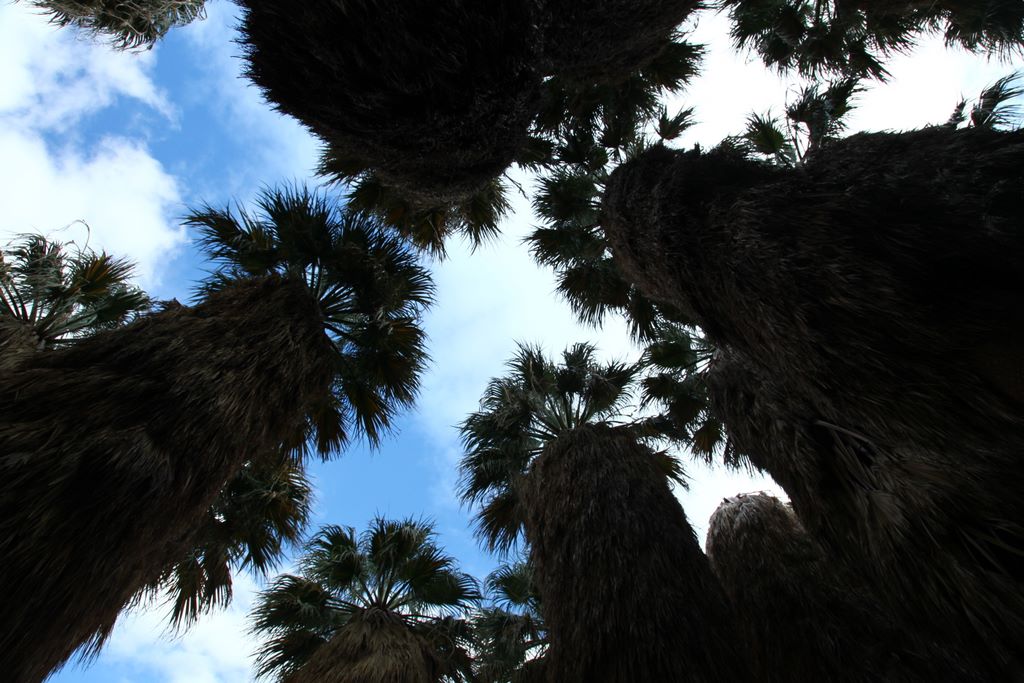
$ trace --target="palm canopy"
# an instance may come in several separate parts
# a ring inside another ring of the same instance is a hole
[[[561,364],[547,359],[540,348],[522,345],[507,364],[508,374],[489,383],[477,411],[468,416],[459,428],[466,453],[461,462],[460,495],[465,503],[481,506],[477,515],[478,533],[490,550],[506,551],[516,544],[520,536],[523,518],[519,489],[533,462],[547,444],[583,425],[611,421],[624,409],[631,399],[631,390],[639,371],[639,365],[617,362],[599,363],[594,346],[580,342],[563,351]],[[674,460],[664,453],[666,473],[678,479],[682,476]]]
[[[60,26],[70,26],[107,40],[115,47],[123,50],[143,47],[150,48],[172,28],[185,25],[204,16],[205,0],[30,0],[31,4],[49,14],[52,22]]]
[[[883,78],[889,76],[883,64],[890,55],[910,51],[920,35],[941,29],[947,43],[978,52],[1003,53],[1020,50],[1024,43],[1024,7],[1016,0],[993,0],[916,2],[911,0],[720,0],[718,6],[729,11],[733,24],[732,34],[738,46],[750,48],[757,52],[766,64],[785,70],[794,69],[805,75],[835,73]]]
[[[40,235],[23,235],[0,252],[0,346],[5,356],[19,346],[25,351],[46,349],[106,329],[114,328],[150,307],[150,298],[140,289],[130,284],[135,266],[126,260],[69,243],[56,242]]]
[[[283,574],[259,598],[252,616],[253,632],[267,639],[256,654],[258,676],[289,681],[314,680],[313,672],[327,667],[337,670],[331,680],[418,681],[420,677],[392,678],[384,670],[367,671],[367,678],[345,677],[348,672],[365,669],[370,662],[383,669],[403,665],[373,651],[379,637],[390,632],[394,641],[411,634],[426,655],[419,665],[432,667],[435,672],[422,680],[461,681],[468,673],[469,660],[463,645],[469,643],[465,624],[458,619],[481,597],[475,579],[457,570],[456,561],[439,547],[431,524],[409,519],[398,521],[375,518],[360,536],[350,527],[326,526],[310,541],[300,562],[298,575]]]
[[[413,403],[426,357],[425,336],[419,325],[419,316],[432,303],[434,288],[428,271],[421,266],[416,253],[375,218],[362,213],[339,210],[327,196],[301,187],[262,191],[257,200],[257,211],[202,208],[190,214],[186,223],[198,230],[201,247],[213,258],[216,269],[200,289],[201,296],[229,287],[240,280],[274,274],[303,282],[317,302],[324,329],[332,345],[334,375],[330,392],[309,417],[309,433],[319,454],[326,456],[346,444],[353,434],[363,434],[371,444],[377,444],[398,409]]]
[[[547,632],[540,611],[540,605],[531,567],[526,560],[521,559],[509,564],[502,564],[486,578],[484,583],[489,604],[474,615],[473,628],[476,647],[475,668],[478,679],[483,683],[524,683],[530,680],[542,680],[537,675],[543,665],[543,656],[547,647]]]

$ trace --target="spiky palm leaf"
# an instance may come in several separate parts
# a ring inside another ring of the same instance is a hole
[[[121,325],[149,308],[152,302],[141,289],[130,284],[135,268],[129,261],[113,257],[106,253],[52,241],[40,235],[24,235],[0,252],[0,355],[0,366],[16,362],[20,353],[47,349]]]
[[[241,279],[278,274],[303,281],[318,303],[324,328],[334,350],[334,378],[331,388],[308,418],[309,434],[296,436],[296,444],[306,444],[309,435],[317,452],[326,457],[346,444],[355,433],[363,435],[375,445],[390,425],[397,411],[413,402],[426,356],[419,316],[432,301],[433,285],[428,272],[419,264],[416,254],[379,220],[362,213],[339,210],[329,197],[302,187],[263,191],[257,201],[257,212],[217,210],[207,206],[190,214],[186,223],[198,231],[200,244],[218,266],[199,292],[203,295],[224,289]]]
[[[480,598],[474,579],[458,571],[454,559],[437,546],[432,525],[412,520],[394,521],[376,517],[365,532],[358,536],[352,527],[326,526],[308,544],[299,564],[300,574],[280,576],[259,598],[252,615],[253,633],[267,639],[256,654],[258,676],[296,683],[315,680],[344,682],[371,681],[462,681],[471,676],[465,651],[469,637],[457,618]]]
[[[288,548],[300,540],[308,519],[312,502],[312,488],[301,463],[286,453],[275,452],[249,461],[221,491],[201,526],[194,534],[191,548],[167,570],[159,582],[149,590],[159,596],[165,596],[170,608],[171,625],[177,628],[189,627],[203,614],[229,603],[232,595],[233,573],[244,569],[263,577],[281,563]]]
[[[508,374],[489,383],[478,409],[459,426],[466,454],[460,464],[460,495],[466,504],[478,506],[477,527],[479,536],[490,549],[504,552],[516,545],[520,537],[524,513],[520,489],[533,461],[547,444],[585,424],[613,420],[627,404],[639,369],[636,365],[616,362],[598,363],[593,345],[577,344],[566,349],[559,364],[547,359],[540,348],[520,345],[516,354],[507,364]],[[659,452],[660,462],[667,473],[680,478],[677,464],[671,456]]]
[[[52,22],[61,26],[71,26],[87,33],[107,40],[118,49],[126,50],[152,46],[170,30],[204,17],[205,0],[29,0],[31,4],[48,14]]]
[[[541,665],[547,645],[547,636],[530,566],[525,559],[510,564],[503,564],[486,578],[485,585],[490,604],[476,613],[472,621],[477,652],[474,667],[480,683],[524,683],[541,680],[533,675]]]

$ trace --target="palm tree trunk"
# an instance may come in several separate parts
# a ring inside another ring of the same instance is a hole
[[[441,679],[439,661],[428,642],[413,630],[398,616],[378,610],[369,610],[353,617],[326,643],[316,650],[308,662],[286,679],[286,683],[438,683]]]
[[[820,407],[801,401],[795,392],[755,371],[742,358],[728,354],[717,359],[707,378],[713,412],[726,423],[730,440],[757,467],[771,475],[785,490],[801,523],[832,560],[865,582],[873,603],[888,611],[909,651],[930,654],[931,661],[907,658],[907,666],[919,666],[926,681],[935,661],[952,672],[947,680],[1019,680],[1024,670],[1018,646],[1024,637],[1024,569],[1021,559],[1024,537],[1019,453],[965,454],[954,448],[938,452],[871,441],[865,435],[821,419]]]
[[[526,532],[550,645],[545,661],[547,680],[559,683],[621,683],[627,681],[746,681],[748,672],[725,599],[686,519],[651,451],[627,434],[604,425],[583,426],[549,444],[535,462],[526,483]]]
[[[1024,636],[1024,468],[1024,401],[1009,378],[1024,360],[1024,234],[1020,227],[1020,199],[1024,194],[1024,133],[936,128],[899,134],[862,134],[828,144],[797,169],[769,168],[722,149],[705,154],[655,149],[615,172],[605,200],[607,236],[624,275],[650,296],[691,311],[712,340],[736,363],[719,363],[715,404],[736,444],[783,485],[808,530],[891,590],[892,604],[906,606],[909,623],[927,633],[945,629],[950,646],[986,654],[1002,676],[1019,666],[1017,649]]]
[[[785,683],[792,681],[829,681],[837,683],[869,683],[891,681],[930,683],[937,680],[984,681],[989,678],[964,670],[954,654],[927,647],[900,631],[886,608],[886,602],[868,590],[862,579],[825,553],[824,549],[808,534],[792,511],[776,498],[763,494],[752,494],[724,500],[711,518],[706,547],[711,565],[731,601],[754,664],[756,682]]]
[[[194,308],[176,307],[57,351],[36,355],[16,369],[0,372],[0,550],[6,566],[0,576],[0,612],[5,620],[0,637],[0,671],[13,683],[38,682],[81,647],[98,647],[121,611],[138,591],[157,582],[161,570],[178,554],[223,485],[251,454],[293,445],[304,424],[306,405],[329,388],[328,346],[314,302],[304,285],[272,278],[233,285]]]

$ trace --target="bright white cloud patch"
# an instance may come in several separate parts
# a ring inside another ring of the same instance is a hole
[[[236,167],[228,177],[218,179],[223,186],[210,189],[241,199],[252,196],[262,184],[311,177],[319,156],[319,141],[294,119],[275,112],[264,100],[260,90],[243,77],[244,62],[241,57],[241,47],[235,42],[239,8],[231,2],[210,2],[207,6],[207,18],[178,30],[201,57],[208,77],[195,84],[193,95],[203,98],[205,104],[221,119],[225,135],[244,140],[255,163]]]
[[[34,231],[60,239],[72,239],[137,261],[140,283],[147,288],[158,284],[162,268],[184,238],[175,218],[181,210],[178,183],[149,152],[143,140],[119,136],[83,140],[74,127],[85,118],[101,112],[123,98],[133,99],[162,115],[165,125],[172,123],[174,110],[149,76],[157,53],[121,53],[84,41],[69,30],[57,30],[25,4],[0,6],[0,107],[0,243],[15,234]],[[88,232],[80,224],[60,233],[62,228],[80,221],[89,225]]]
[[[167,632],[167,615],[165,609],[152,609],[127,615],[118,626],[104,653],[105,662],[124,668],[123,683],[235,683],[252,680],[252,661],[250,657],[259,643],[249,635],[247,617],[258,588],[249,576],[240,574],[235,577],[233,602],[228,608],[202,617],[198,623],[181,637],[170,639]]]

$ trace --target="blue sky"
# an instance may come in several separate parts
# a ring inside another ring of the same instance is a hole
[[[241,77],[233,31],[235,7],[224,0],[211,0],[206,20],[176,31],[151,51],[125,55],[51,27],[24,4],[0,4],[0,242],[15,233],[34,231],[84,241],[138,261],[140,283],[157,297],[187,299],[204,266],[179,223],[188,206],[250,200],[262,186],[311,178],[318,145],[297,123],[274,113]],[[439,302],[426,321],[433,360],[417,408],[401,420],[399,433],[375,453],[356,445],[336,461],[312,466],[318,493],[314,524],[330,522],[363,527],[373,515],[427,517],[435,520],[443,545],[462,560],[464,569],[482,577],[495,562],[478,550],[469,528],[469,515],[454,499],[455,465],[460,454],[455,424],[474,408],[488,378],[500,374],[517,341],[538,342],[553,354],[574,341],[592,340],[607,357],[624,358],[634,353],[622,324],[611,322],[599,331],[578,327],[565,304],[555,298],[552,275],[534,265],[520,241],[536,221],[520,198],[499,242],[472,253],[456,244],[448,261],[434,264]],[[187,635],[172,639],[163,634],[161,606],[124,617],[106,651],[88,668],[71,666],[50,679],[62,683],[90,681],[180,683],[249,682],[251,642],[245,635],[245,615],[258,584],[244,576],[237,579],[235,602],[228,610],[208,616]],[[891,63],[893,83],[871,87],[851,121],[853,129],[904,129],[944,120],[962,93],[969,95],[1015,67],[948,51],[935,39]],[[711,45],[703,76],[669,107],[696,106],[699,122],[680,143],[710,145],[740,129],[749,111],[780,110],[794,86],[729,48],[722,19],[705,13],[696,27],[697,38]],[[691,465],[692,489],[679,495],[699,535],[703,535],[708,517],[724,495],[773,487],[765,481]]]

